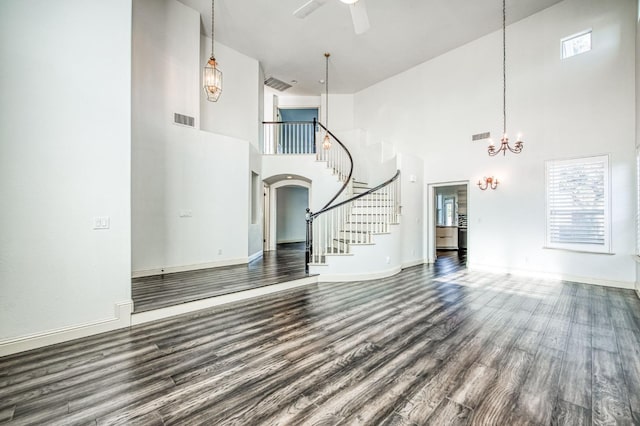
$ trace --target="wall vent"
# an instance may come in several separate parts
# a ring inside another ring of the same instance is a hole
[[[189,116],[177,113],[174,113],[174,123],[177,124],[190,127],[195,127],[195,121],[194,117]]]
[[[481,133],[472,135],[472,141],[477,141],[487,139],[491,138],[490,137],[490,132],[484,132],[486,133]]]
[[[282,92],[292,87],[291,85],[273,77],[270,77],[264,81],[265,85],[274,89]]]

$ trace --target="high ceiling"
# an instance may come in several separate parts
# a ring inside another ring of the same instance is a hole
[[[337,0],[326,0],[325,4],[304,19],[295,18],[292,13],[308,0],[217,0],[215,4],[216,12],[216,41],[259,60],[267,77],[274,77],[288,83],[298,81],[285,94],[317,95],[324,91],[324,85],[319,82],[325,75],[324,52],[331,53],[329,69],[330,93],[353,93],[471,41],[501,28],[502,22],[502,0],[360,0],[366,2],[371,28],[364,34],[356,35],[353,30],[349,6]],[[562,0],[507,0],[507,24],[520,20],[557,3]],[[202,14],[201,29],[204,34],[211,34],[211,0],[179,0]]]

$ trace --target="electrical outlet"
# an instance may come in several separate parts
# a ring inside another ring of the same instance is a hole
[[[110,227],[110,217],[108,216],[102,216],[98,217],[94,217],[94,224],[93,228],[94,230],[105,229],[109,229]]]
[[[221,255],[222,253],[222,249],[218,249],[218,255]]]
[[[193,213],[192,214],[192,210],[181,210],[179,213],[179,217],[192,217]]]

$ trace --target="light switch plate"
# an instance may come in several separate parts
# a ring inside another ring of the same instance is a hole
[[[105,229],[109,229],[110,227],[110,217],[108,216],[101,216],[97,217],[94,217],[94,224],[93,228],[94,230]]]

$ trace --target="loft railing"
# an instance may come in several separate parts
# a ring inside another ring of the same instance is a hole
[[[310,263],[325,263],[327,254],[347,254],[350,244],[370,244],[372,234],[389,232],[389,225],[399,223],[400,205],[399,169],[392,178],[371,189],[330,206],[326,206],[314,214],[307,208],[306,223],[307,221],[306,240],[305,271],[308,275]]]
[[[312,121],[276,122],[263,122],[264,130],[263,149],[262,153],[267,155],[286,154],[311,154],[316,153],[316,140],[317,120]]]

